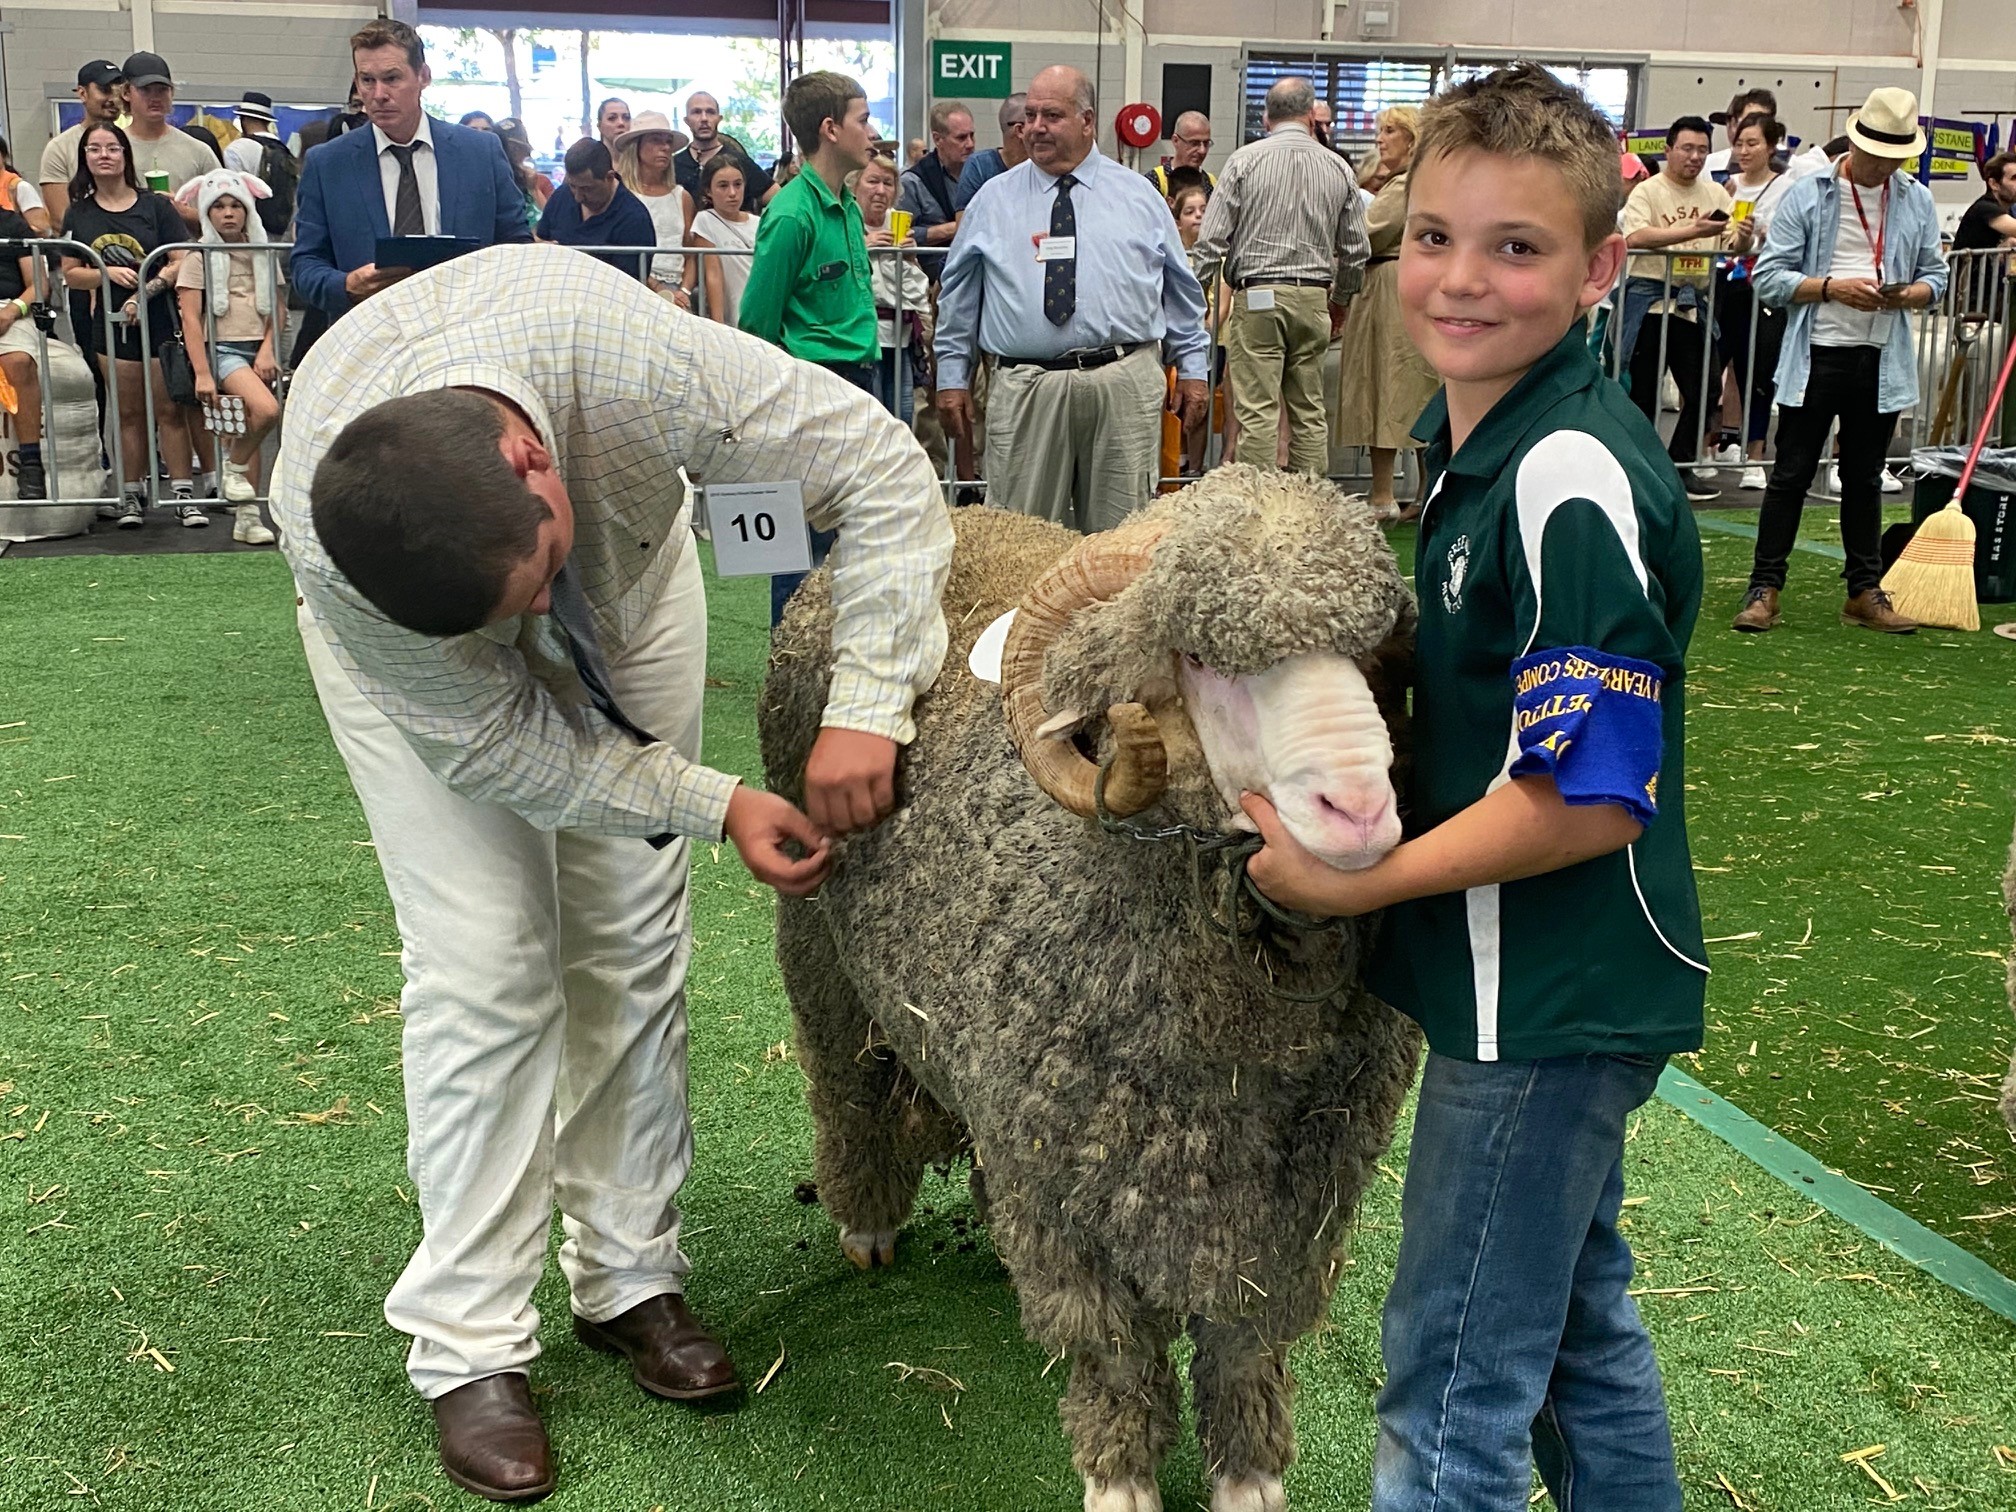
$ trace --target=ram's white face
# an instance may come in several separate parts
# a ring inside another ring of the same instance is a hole
[[[1220,794],[1242,828],[1252,828],[1238,806],[1242,792],[1251,791],[1269,798],[1292,836],[1325,863],[1344,871],[1367,868],[1398,844],[1402,834],[1390,772],[1394,754],[1388,730],[1363,672],[1348,658],[1332,653],[1306,653],[1287,658],[1255,676],[1225,677],[1192,657],[1182,659],[1179,675],[1186,708]]]

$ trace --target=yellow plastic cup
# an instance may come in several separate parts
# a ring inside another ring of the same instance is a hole
[[[1749,200],[1738,200],[1733,203],[1730,214],[1732,223],[1739,223],[1749,218],[1753,208],[1753,202]]]
[[[913,217],[912,213],[898,209],[891,209],[887,214],[887,227],[893,242],[899,245],[908,240],[911,232]]]

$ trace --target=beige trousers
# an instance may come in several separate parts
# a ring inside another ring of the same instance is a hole
[[[1321,476],[1328,470],[1329,416],[1323,390],[1323,366],[1329,339],[1328,290],[1320,287],[1263,286],[1236,292],[1226,327],[1227,375],[1241,435],[1260,438],[1262,455],[1270,455],[1283,403],[1287,407],[1291,469]],[[1254,293],[1272,294],[1272,308],[1253,310],[1248,303]]]
[[[408,1173],[416,1187],[424,1237],[386,1299],[387,1322],[413,1339],[406,1366],[413,1385],[428,1400],[488,1375],[523,1370],[538,1355],[540,1315],[533,1302],[557,1202],[566,1238],[559,1253],[574,1313],[601,1323],[658,1294],[681,1292],[689,1264],[680,1247],[679,1194],[693,1151],[687,1096],[688,841],[653,850],[643,839],[540,830],[507,808],[459,796],[436,777],[340,667],[317,622],[304,606],[297,617],[315,689],[370,826],[402,939],[403,1064],[408,1124]],[[699,755],[708,621],[697,551],[689,548],[633,640],[610,655],[611,683],[625,711],[691,759]]]
[[[1114,527],[1155,495],[1166,381],[1157,345],[1150,342],[1120,360],[1092,370],[1048,370],[1030,365],[997,365],[990,402],[985,456],[990,504],[1044,518],[1087,533]]]

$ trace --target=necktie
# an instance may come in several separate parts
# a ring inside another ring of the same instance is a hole
[[[424,235],[425,225],[421,194],[413,161],[418,143],[403,144],[388,144],[387,149],[398,161],[398,178],[391,232],[396,237]]]
[[[571,659],[593,706],[613,724],[642,744],[656,744],[658,739],[628,719],[612,694],[607,664],[594,628],[592,615],[575,571],[569,561],[550,584],[551,615],[566,642]],[[648,837],[649,845],[661,849],[675,837],[667,833]]]
[[[1065,325],[1075,312],[1075,256],[1045,262],[1043,298],[1044,315],[1054,325]],[[1075,250],[1075,213],[1069,192],[1078,182],[1073,175],[1067,173],[1058,177],[1050,224],[1051,237],[1073,237]]]

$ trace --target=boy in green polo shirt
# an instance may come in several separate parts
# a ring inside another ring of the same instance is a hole
[[[1703,581],[1699,541],[1682,483],[1653,427],[1589,356],[1581,319],[1615,283],[1623,253],[1615,137],[1600,114],[1541,68],[1524,64],[1451,89],[1421,111],[1398,284],[1408,332],[1445,383],[1417,426],[1433,483],[1420,524],[1416,580],[1419,604],[1410,839],[1363,872],[1334,872],[1297,847],[1262,798],[1245,800],[1267,843],[1249,873],[1278,902],[1329,915],[1388,909],[1369,985],[1422,1024],[1429,1046],[1405,1184],[1401,1252],[1385,1315],[1374,1512],[1524,1507],[1535,1461],[1560,1508],[1674,1512],[1682,1505],[1663,1393],[1649,1340],[1628,1293],[1633,1257],[1618,1227],[1626,1120],[1652,1093],[1668,1055],[1700,1047],[1706,968],[1682,810],[1682,675]]]
[[[853,78],[833,71],[815,71],[795,78],[785,92],[782,114],[804,156],[804,168],[779,191],[761,215],[748,278],[739,307],[739,328],[875,394],[879,335],[862,215],[845,180],[867,164],[874,140],[864,89]],[[776,623],[803,574],[784,574],[772,579],[772,625]],[[834,539],[829,532],[813,531],[814,564],[824,558]]]

